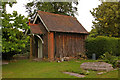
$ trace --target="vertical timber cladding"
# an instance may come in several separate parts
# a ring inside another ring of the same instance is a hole
[[[31,35],[30,38],[30,59],[34,58],[33,57],[33,35]]]
[[[48,58],[48,33],[47,33],[45,34],[44,34],[42,38],[44,42],[43,47],[42,45],[43,52],[43,56],[44,58]]]
[[[52,32],[48,33],[48,57],[50,60],[54,60],[54,45],[55,47],[54,42],[54,34],[55,33]]]
[[[34,51],[33,51],[35,59],[36,58],[38,58],[38,39],[40,39],[36,36],[34,36]]]
[[[29,52],[33,52],[30,54],[32,54],[32,58],[38,58],[38,42],[37,41],[39,38],[34,35],[35,36],[33,36],[29,39],[32,39],[30,41],[30,45],[32,49],[33,50]],[[32,43],[31,44],[31,42],[32,42]]]
[[[35,39],[35,36],[31,35],[30,38],[30,59],[35,58],[33,57],[37,57],[37,47]]]
[[[84,53],[85,49],[84,47],[84,43],[85,37],[87,35],[82,34],[68,33],[56,33],[55,36],[56,47],[55,51],[56,49],[55,53],[56,51],[55,57],[70,57],[68,56],[74,57],[80,54],[80,53]]]

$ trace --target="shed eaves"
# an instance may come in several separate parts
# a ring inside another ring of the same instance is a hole
[[[30,29],[33,34],[43,34],[43,33],[40,28],[40,25],[38,25],[30,24],[29,27],[30,25]]]
[[[88,34],[87,30],[81,25],[75,17],[74,17],[63,15],[51,13],[48,12],[38,11],[38,13],[44,23],[48,29],[49,31],[62,32],[66,32],[77,33],[81,33]]]

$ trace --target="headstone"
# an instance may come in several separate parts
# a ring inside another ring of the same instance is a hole
[[[96,60],[96,54],[92,54],[92,59],[95,60]]]
[[[104,62],[84,62],[86,63],[82,63],[80,67],[81,68],[86,70],[90,70],[101,71],[109,71],[113,70],[113,69],[112,65]]]

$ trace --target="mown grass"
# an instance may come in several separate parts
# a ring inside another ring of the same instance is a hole
[[[28,60],[21,60],[19,61],[10,63],[7,65],[3,65],[2,68],[2,77],[5,78],[78,78],[74,76],[71,76],[67,74],[61,73],[64,71],[70,70],[76,72],[81,72],[84,70],[80,69],[80,64],[84,62],[93,62],[93,60],[77,60],[77,62],[74,60],[62,62],[61,63],[55,62],[36,62]],[[98,72],[94,71],[89,71],[91,72],[87,75],[86,76],[85,78],[117,78],[118,76],[118,71],[116,70],[114,71],[110,71],[112,72],[105,73],[101,75],[97,75]]]

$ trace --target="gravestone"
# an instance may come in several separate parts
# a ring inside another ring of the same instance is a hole
[[[92,54],[92,59],[95,60],[96,60],[96,54]]]
[[[82,63],[80,67],[81,68],[86,70],[90,70],[101,71],[109,71],[113,70],[113,69],[112,65],[104,62],[84,62],[86,63]]]

